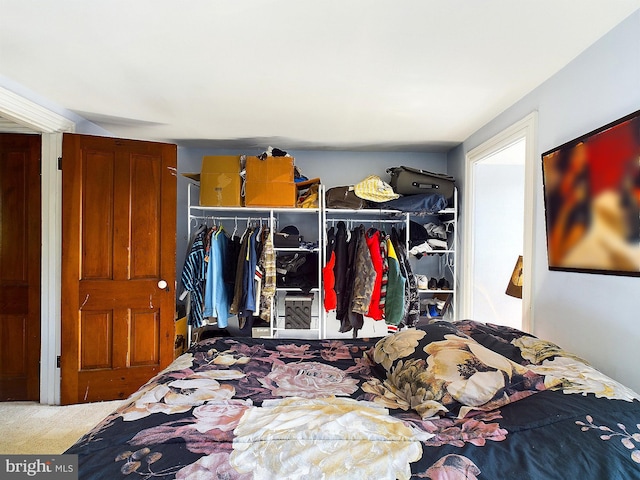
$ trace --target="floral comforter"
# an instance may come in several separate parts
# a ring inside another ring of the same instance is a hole
[[[128,402],[65,452],[79,455],[79,479],[419,479],[640,479],[640,403],[636,394],[555,345],[512,329],[462,320],[436,330],[429,326],[394,338],[313,341],[240,338],[215,338],[198,344],[132,395]]]

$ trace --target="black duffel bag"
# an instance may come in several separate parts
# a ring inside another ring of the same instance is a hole
[[[391,178],[389,182],[395,192],[402,195],[423,194],[439,194],[444,196],[449,203],[453,200],[455,180],[454,177],[446,174],[435,173],[407,166],[387,168],[387,172]]]

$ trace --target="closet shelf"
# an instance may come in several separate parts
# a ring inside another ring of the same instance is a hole
[[[317,293],[321,291],[318,287],[314,287],[310,289],[304,289],[297,287],[277,287],[276,289],[277,291],[286,292],[306,293],[307,291],[311,293]]]
[[[326,208],[324,210],[326,214],[334,214],[338,215],[341,214],[346,215],[350,217],[355,214],[356,215],[388,215],[403,216],[407,214],[399,210],[391,209],[332,209]]]
[[[249,212],[256,212],[268,214],[272,212],[283,213],[292,213],[301,214],[308,213],[317,215],[320,210],[319,208],[305,208],[283,207],[224,207],[208,206],[190,205],[190,210],[197,210],[205,212],[213,212],[217,213],[222,212],[228,212],[238,214],[238,216],[245,216]]]
[[[433,250],[425,252],[421,252],[423,256],[441,254],[450,254],[455,253],[455,250],[449,249],[445,250]]]

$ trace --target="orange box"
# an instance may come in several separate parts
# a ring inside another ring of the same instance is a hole
[[[290,157],[268,157],[262,160],[257,157],[247,156],[246,161],[245,200],[245,206],[266,207],[295,207],[297,200],[297,191],[294,179],[294,159]]]
[[[242,206],[241,197],[240,156],[230,156],[203,156],[200,177],[200,206]]]
[[[246,182],[245,189],[245,206],[262,207],[296,207],[296,199],[297,190],[294,182]]]

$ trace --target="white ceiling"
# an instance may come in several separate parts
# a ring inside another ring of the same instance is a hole
[[[164,0],[0,0],[0,74],[24,88],[107,129],[115,136],[173,142],[189,146],[251,148],[272,145],[287,149],[322,148],[438,151],[456,145],[568,63],[640,6],[640,0],[192,0],[188,1]]]

